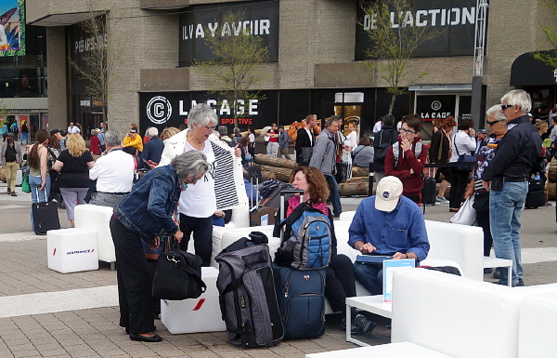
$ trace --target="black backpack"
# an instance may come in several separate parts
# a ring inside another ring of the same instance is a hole
[[[388,149],[391,145],[397,141],[397,134],[394,128],[384,128],[375,136],[374,143],[374,162],[375,170],[380,171],[384,171],[384,162]]]

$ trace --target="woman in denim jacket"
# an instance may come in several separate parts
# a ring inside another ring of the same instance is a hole
[[[192,151],[176,156],[169,165],[158,167],[150,171],[135,184],[131,192],[115,207],[113,216],[110,222],[110,226],[118,267],[117,273],[120,313],[120,326],[124,326],[132,341],[160,342],[162,338],[154,333],[153,312],[151,302],[151,285],[148,279],[148,268],[141,240],[149,242],[151,249],[155,249],[160,245],[160,235],[172,235],[179,243],[183,236],[173,218],[181,191],[186,190],[188,184],[192,184],[204,176],[209,167],[204,154],[196,151]]]

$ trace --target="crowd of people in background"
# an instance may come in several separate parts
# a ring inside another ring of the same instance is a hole
[[[342,214],[339,183],[351,180],[353,168],[369,168],[378,188],[378,195],[362,201],[350,229],[350,245],[363,253],[387,253],[399,258],[424,259],[429,248],[419,206],[423,204],[424,175],[435,179],[439,186],[435,201],[448,203],[449,212],[460,212],[462,201],[474,197],[478,224],[484,231],[484,255],[489,256],[493,244],[496,257],[513,260],[512,278],[502,271],[498,273],[501,284],[524,285],[520,254],[520,216],[528,190],[528,180],[536,175],[545,177],[546,167],[555,152],[557,136],[557,108],[550,109],[549,122],[529,114],[531,107],[530,95],[521,90],[513,90],[501,98],[501,104],[490,107],[486,112],[488,129],[474,130],[474,121],[469,118],[458,119],[451,116],[435,121],[430,144],[421,139],[423,119],[414,113],[404,116],[398,123],[393,115],[387,114],[381,117],[373,128],[373,138],[358,133],[357,125],[335,115],[326,118],[321,131],[316,114],[309,114],[294,133],[275,123],[258,135],[251,127],[244,133],[236,126],[231,134],[227,126],[221,125],[214,110],[206,104],[199,104],[190,111],[187,129],[148,127],[142,139],[137,124],[132,123],[125,134],[105,127],[104,122],[91,130],[88,150],[79,124],[70,123],[66,130],[37,130],[32,144],[26,148],[20,144],[29,140],[27,124],[0,127],[4,141],[0,148],[0,162],[7,174],[8,194],[15,196],[15,174],[26,158],[32,202],[56,201],[67,210],[67,217],[73,228],[75,206],[87,202],[114,208],[116,215],[110,222],[119,264],[118,279],[122,325],[134,340],[159,341],[160,337],[153,332],[151,298],[144,286],[139,300],[121,300],[138,293],[127,290],[125,281],[139,282],[149,268],[140,261],[144,253],[160,251],[157,232],[163,231],[180,242],[180,248],[187,250],[191,235],[196,253],[207,267],[211,261],[213,224],[224,225],[233,208],[238,206],[238,171],[246,171],[254,162],[257,147],[264,144],[266,155],[295,160],[298,166],[292,173],[290,181],[294,187],[304,191],[304,199],[333,220]],[[380,267],[362,266],[355,270],[348,258],[335,252],[327,273],[327,298],[340,311],[345,311],[344,298],[355,295],[354,282],[358,280],[375,295],[381,292]],[[390,216],[392,225],[413,225],[416,237],[404,238],[392,253],[387,243],[377,238],[383,228],[378,224],[377,232],[363,223]],[[360,334],[368,334],[376,324],[358,314],[352,325]],[[137,210],[138,205],[155,214],[157,220],[147,225]],[[287,214],[302,203],[296,195],[288,203]],[[151,235],[141,244],[138,235]],[[127,313],[140,312],[136,317]]]

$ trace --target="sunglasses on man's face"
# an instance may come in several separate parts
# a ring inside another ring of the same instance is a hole
[[[497,123],[502,122],[502,120],[497,120],[499,121],[486,121],[487,124],[491,126],[495,125]]]
[[[504,110],[511,107],[513,107],[516,105],[512,105],[508,104],[506,105],[502,104],[501,107],[502,110]]]

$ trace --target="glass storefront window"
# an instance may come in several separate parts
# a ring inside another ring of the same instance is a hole
[[[26,55],[22,56],[4,57],[0,57],[0,98],[21,97],[46,97],[46,85],[47,81],[46,70],[46,31],[44,27],[30,26],[26,26]]]

